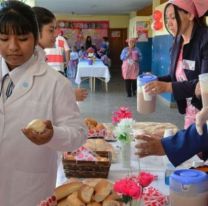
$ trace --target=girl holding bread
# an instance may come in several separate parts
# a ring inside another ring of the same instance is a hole
[[[86,133],[84,124],[80,117],[80,113],[76,103],[73,89],[69,81],[60,74],[49,67],[45,61],[45,56],[43,50],[37,46],[39,36],[37,22],[34,12],[30,7],[19,1],[6,1],[2,3],[0,10],[0,100],[0,163],[1,167],[0,172],[0,201],[2,206],[35,206],[43,199],[52,194],[55,186],[57,166],[57,151],[71,151],[82,145],[85,141]],[[28,123],[36,119],[42,119],[33,122],[28,125]],[[6,81],[9,75],[10,80]]]

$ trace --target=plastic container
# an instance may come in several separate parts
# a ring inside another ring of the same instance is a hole
[[[192,206],[207,206],[208,204],[208,177],[206,173],[201,171],[189,169],[184,169],[182,170],[178,170],[172,173],[170,177],[170,202],[171,206],[181,206],[185,205]]]
[[[144,90],[144,85],[152,81],[158,80],[156,76],[151,74],[152,73],[145,73],[139,76],[138,75],[137,82],[137,110],[139,113],[146,114],[153,113],[155,111],[156,103],[156,95],[151,95],[147,94]]]
[[[175,171],[175,167],[171,164],[173,163],[171,163],[167,160],[169,162],[166,163],[165,176],[165,183],[166,185],[170,185],[170,178],[171,174]]]

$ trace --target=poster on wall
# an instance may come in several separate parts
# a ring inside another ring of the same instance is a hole
[[[66,38],[68,43],[70,47],[76,46],[78,50],[79,49],[83,46],[85,45],[85,41],[87,37],[87,36],[91,36],[92,40],[92,43],[98,48],[100,48],[101,44],[102,44],[103,38],[108,36],[109,22],[107,21],[73,21],[59,20],[58,23],[58,30],[62,30],[65,38]]]
[[[150,22],[148,21],[137,21],[136,24],[136,31],[138,39],[138,42],[147,42],[148,40],[148,31],[150,26]]]

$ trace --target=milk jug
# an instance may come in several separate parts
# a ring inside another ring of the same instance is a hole
[[[184,169],[180,170],[177,170],[171,174],[170,179],[170,202],[171,206],[207,206],[208,204],[208,175],[204,172],[196,170],[188,169]]]
[[[156,76],[151,74],[152,73],[145,73],[139,76],[138,75],[137,82],[137,110],[139,113],[146,114],[153,113],[155,111],[156,103],[156,95],[151,95],[147,94],[144,90],[144,85],[149,82],[157,80],[157,78]]]

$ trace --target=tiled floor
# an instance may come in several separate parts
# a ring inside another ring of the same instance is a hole
[[[121,74],[113,74],[108,86],[109,90],[108,92],[105,92],[104,85],[97,79],[96,86],[96,92],[90,92],[88,82],[84,82],[81,86],[89,89],[89,94],[87,99],[83,102],[79,103],[80,110],[83,117],[91,117],[95,118],[99,121],[104,122],[111,122],[112,112],[119,108],[121,106],[126,106],[130,108],[133,113],[135,120],[141,122],[145,121],[160,122],[169,122],[175,124],[179,128],[183,128],[184,117],[178,113],[178,110],[170,108],[159,98],[157,100],[157,105],[156,112],[148,115],[143,115],[138,113],[136,109],[136,97],[132,97],[130,98],[126,97],[126,94],[124,88],[124,82],[121,78]]]

